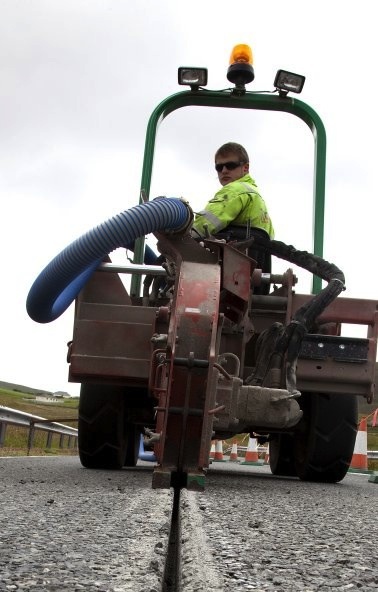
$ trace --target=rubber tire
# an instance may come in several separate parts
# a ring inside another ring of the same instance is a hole
[[[354,450],[358,421],[358,405],[357,396],[349,395],[320,394],[312,393],[302,393],[300,400],[301,407],[304,413],[294,437],[294,453],[296,473],[301,480],[330,483],[334,483],[342,480],[348,471]]]
[[[126,424],[127,440],[126,449],[124,461],[124,467],[135,467],[137,463],[139,455],[140,439],[140,432],[135,425],[136,424],[128,423]]]
[[[279,433],[277,434],[272,434],[269,440],[269,463],[272,474],[279,476],[297,476],[294,455],[294,439],[292,435]]]
[[[80,461],[85,468],[98,469],[119,470],[124,466],[135,466],[138,459],[139,449],[139,433],[134,425],[126,420],[125,394],[122,388],[87,383],[81,385],[79,408],[78,437],[78,444]]]

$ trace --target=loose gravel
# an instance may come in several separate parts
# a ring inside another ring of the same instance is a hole
[[[11,461],[16,468],[10,477],[7,468],[8,459],[0,460],[0,473],[7,469],[7,480],[2,480],[0,487],[1,521],[0,546],[0,591],[61,592],[65,591],[76,592],[83,590],[87,592],[157,592],[161,591],[172,505],[172,493],[168,490],[151,490],[151,471],[87,471],[80,466],[78,458],[63,458],[37,459],[32,463],[18,458]]]
[[[255,591],[268,592],[330,592],[353,591],[373,592],[378,590],[378,487],[367,484],[368,476],[348,476],[341,484],[325,484],[307,483],[292,479],[279,479],[269,475],[236,478],[232,476],[213,473],[208,476],[206,494],[188,492],[189,503],[196,506],[201,514],[202,529],[206,536],[204,545],[212,557],[212,568],[223,581],[223,592]]]
[[[368,482],[368,476],[348,475],[342,483],[334,485],[304,483],[298,480],[273,478],[268,469],[214,464],[210,468],[204,493],[181,491],[181,592],[246,592],[250,590],[264,592],[378,592],[378,486]],[[151,466],[117,472],[84,470],[76,457],[44,458],[34,459],[0,459],[0,501],[1,509],[0,552],[0,591],[55,592],[158,592],[162,590],[173,499],[172,491],[151,489]],[[235,475],[236,470],[244,470],[245,475]]]
[[[223,583],[223,578],[219,576],[218,568],[213,559],[204,528],[203,517],[196,496],[197,495],[182,489],[181,496],[181,506],[180,510],[181,518],[181,592],[223,592],[224,588]]]

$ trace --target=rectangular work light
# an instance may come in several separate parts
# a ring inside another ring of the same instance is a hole
[[[283,70],[278,70],[274,82],[274,87],[278,90],[280,94],[285,95],[289,92],[301,93],[305,80],[305,76],[297,74]]]
[[[198,89],[200,87],[206,86],[207,82],[207,68],[183,67],[178,68],[178,85],[186,85],[190,86],[192,90]]]

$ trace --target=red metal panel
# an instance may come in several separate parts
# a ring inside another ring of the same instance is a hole
[[[378,309],[378,301],[374,300],[369,300],[346,298],[341,296],[329,305],[320,316],[319,320],[324,323],[329,322],[340,322],[350,324],[372,325],[377,322],[376,317]],[[299,294],[293,294],[292,303],[292,309],[293,313],[303,305],[315,296]]]
[[[76,309],[73,339],[69,355],[70,368],[69,372],[70,380],[79,382],[94,378],[109,378],[120,381],[125,384],[134,384],[142,381],[147,382],[152,351],[151,338],[155,331],[157,309],[137,306],[114,304],[98,304],[94,302],[83,302],[81,293]],[[91,299],[91,294],[87,290],[87,297]]]
[[[156,452],[160,466],[155,474],[153,486],[158,487],[165,482],[167,473],[176,472],[182,475],[196,473],[208,464],[213,417],[208,413],[214,403],[215,391],[211,384],[212,369],[217,356],[216,347],[218,320],[220,281],[220,266],[216,264],[209,265],[203,263],[183,262],[180,268],[175,290],[176,298],[171,314],[167,345],[166,374],[161,380],[163,390],[160,395],[157,419],[157,431],[161,436]]]
[[[248,257],[239,251],[227,245],[224,245],[223,252],[222,283],[223,288],[247,302],[249,301],[251,286],[251,277],[255,263]]]
[[[320,392],[359,395],[368,398],[372,395],[372,381],[374,381],[375,365],[372,361],[362,364],[339,362],[329,359],[320,361],[299,359],[297,367],[297,384],[300,391]]]

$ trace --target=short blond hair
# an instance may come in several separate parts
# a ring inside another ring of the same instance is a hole
[[[215,161],[219,157],[226,157],[230,154],[235,154],[238,158],[240,162],[245,163],[249,163],[249,157],[247,152],[243,146],[237,143],[233,142],[229,142],[224,144],[216,151],[215,156]]]

